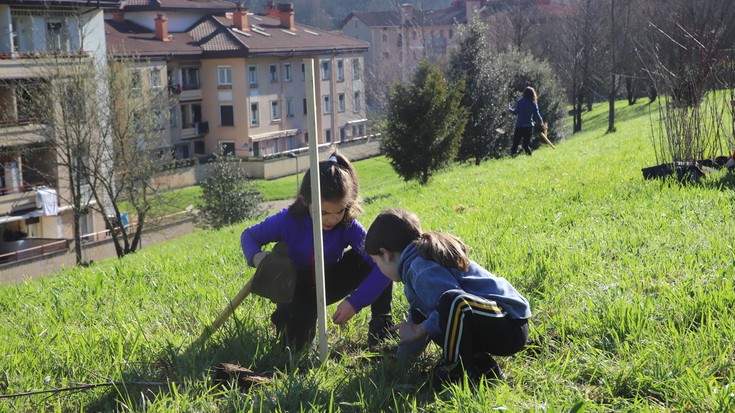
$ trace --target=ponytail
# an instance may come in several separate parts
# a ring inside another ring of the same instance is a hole
[[[425,232],[414,242],[418,254],[425,259],[434,261],[446,268],[455,268],[463,271],[467,271],[469,267],[469,262],[467,246],[458,238],[452,235],[442,232]]]

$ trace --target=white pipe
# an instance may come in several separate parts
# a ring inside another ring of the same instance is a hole
[[[326,305],[322,225],[321,212],[321,206],[319,162],[317,123],[317,112],[314,73],[313,67],[315,59],[304,59],[305,68],[308,121],[310,173],[311,191],[311,212],[313,224],[314,258],[314,264],[316,287],[316,295],[319,353],[321,362],[325,362],[327,357]]]

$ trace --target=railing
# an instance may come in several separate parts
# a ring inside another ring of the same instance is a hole
[[[21,249],[8,253],[0,254],[0,263],[14,262],[48,254],[60,251],[68,250],[69,246],[69,240],[64,239],[28,248]]]

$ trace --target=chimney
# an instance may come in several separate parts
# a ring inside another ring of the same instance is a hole
[[[407,21],[409,21],[413,20],[414,11],[413,6],[414,5],[410,4],[407,3],[400,6],[401,10],[401,25],[405,25]]]
[[[113,14],[113,21],[121,23],[125,21],[124,15],[124,11],[120,10],[116,10]]]
[[[280,26],[289,30],[295,30],[295,20],[294,3],[279,3],[277,6],[277,11],[279,15],[280,19]]]
[[[155,24],[155,38],[162,41],[166,42],[170,41],[168,31],[167,19],[164,13],[159,13],[155,19],[154,18]]]
[[[250,31],[249,23],[248,18],[248,14],[249,10],[247,8],[243,9],[242,7],[242,3],[238,3],[238,8],[233,14],[233,23],[236,28],[243,31]]]
[[[273,1],[272,0],[268,0],[265,4],[265,14],[269,16],[278,17],[276,9]]]

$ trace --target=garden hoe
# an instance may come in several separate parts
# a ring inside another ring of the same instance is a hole
[[[547,134],[547,127],[545,123],[544,123],[541,130],[538,133],[541,138],[549,145],[554,149],[555,149],[555,147],[552,142],[548,139]]]

